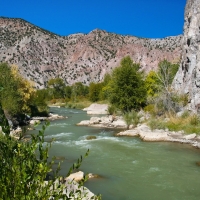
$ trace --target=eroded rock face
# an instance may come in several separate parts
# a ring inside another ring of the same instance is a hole
[[[186,5],[185,12],[184,35],[183,39],[183,43],[181,63],[178,73],[177,73],[173,84],[174,84],[175,89],[176,89],[183,93],[188,94],[189,94],[190,106],[191,109],[196,111],[200,111],[200,0],[188,0]]]

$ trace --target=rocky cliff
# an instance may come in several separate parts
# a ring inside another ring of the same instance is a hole
[[[22,75],[30,80],[34,81],[38,88],[42,88],[50,78],[59,77],[63,78],[66,83],[70,85],[78,81],[88,85],[92,81],[98,82],[101,81],[106,73],[111,71],[114,67],[118,66],[120,61],[124,56],[129,55],[136,62],[140,63],[142,68],[147,71],[155,69],[161,60],[166,59],[172,62],[178,62],[180,59],[182,39],[182,36],[176,36],[159,39],[152,39],[140,38],[132,36],[124,36],[96,29],[87,34],[75,34],[63,37],[40,28],[21,19],[7,18],[2,17],[0,20],[0,62],[6,62],[18,65]]]
[[[176,75],[174,81],[174,85],[175,89],[179,90],[179,92],[184,93],[189,95],[190,107],[192,110],[196,110],[196,111],[200,110],[200,0],[188,0],[185,9],[185,14],[184,31],[183,42],[182,53],[181,64],[177,74]]]

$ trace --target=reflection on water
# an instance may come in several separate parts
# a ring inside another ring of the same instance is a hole
[[[90,149],[90,155],[84,160],[80,169],[87,173],[99,174],[104,178],[89,180],[85,185],[94,192],[102,194],[104,200],[154,200],[169,200],[173,199],[182,200],[196,200],[200,198],[200,192],[199,188],[200,182],[200,167],[195,164],[198,161],[200,161],[200,151],[189,146],[180,144],[157,142],[152,143],[144,142],[137,138],[125,137],[115,137],[116,130],[90,127],[82,127],[75,125],[82,120],[86,120],[90,118],[85,112],[77,110],[61,108],[52,108],[53,112],[69,117],[67,119],[63,119],[51,122],[45,133],[45,140],[50,140],[50,138],[55,138],[49,154],[62,158],[62,167],[61,174],[65,176],[73,162],[82,155],[84,155],[88,148]],[[88,136],[96,136],[96,139],[90,140],[85,139]]]

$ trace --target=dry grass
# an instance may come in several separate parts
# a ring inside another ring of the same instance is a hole
[[[182,116],[178,117],[177,116],[170,113],[169,115],[169,112],[166,116],[166,118],[157,118],[155,119],[153,118],[148,121],[148,123],[152,130],[155,129],[167,129],[170,131],[179,131],[183,130],[186,134],[197,133],[195,134],[200,134],[200,117],[195,114],[190,115],[185,113]]]

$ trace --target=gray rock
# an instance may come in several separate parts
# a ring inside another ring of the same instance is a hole
[[[181,63],[178,71],[175,77],[173,84],[174,88],[181,93],[188,94],[189,94],[190,109],[194,111],[200,111],[200,33],[199,29],[200,25],[200,0],[188,0],[186,5],[185,12],[184,34],[182,48],[182,54]]]
[[[195,138],[196,136],[196,134],[194,132],[193,134],[187,135],[182,138],[189,140],[190,140]]]
[[[90,124],[99,124],[101,122],[101,118],[97,117],[91,117],[90,122]]]

